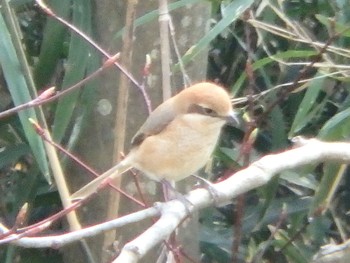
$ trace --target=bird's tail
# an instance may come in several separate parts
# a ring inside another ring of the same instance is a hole
[[[111,168],[101,175],[99,176],[95,179],[87,184],[77,191],[71,195],[71,199],[72,201],[76,201],[82,199],[91,194],[94,193],[103,181],[105,179],[109,177],[112,178],[116,178],[132,168],[132,167],[127,160],[128,159],[125,159],[119,163]]]

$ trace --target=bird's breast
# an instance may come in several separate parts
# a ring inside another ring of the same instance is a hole
[[[197,114],[186,114],[188,115],[176,118],[161,132],[155,135],[147,137],[140,146],[132,151],[134,167],[140,170],[150,177],[154,180],[159,180],[164,179],[178,181],[196,172],[206,164],[210,157],[217,143],[224,121]]]

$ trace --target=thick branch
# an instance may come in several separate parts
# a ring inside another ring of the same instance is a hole
[[[84,238],[94,236],[106,231],[114,229],[152,217],[159,215],[159,211],[153,207],[147,209],[130,214],[122,217],[99,224],[88,227],[86,227],[83,229],[71,232],[66,234],[38,237],[27,237],[11,242],[14,245],[23,247],[34,248],[48,248],[46,247],[58,248],[73,242],[78,241]],[[0,224],[0,234],[9,230]],[[15,235],[10,235],[9,238],[15,238]]]
[[[268,155],[253,163],[248,167],[236,173],[227,179],[214,185],[215,189],[218,193],[216,204],[222,205],[230,202],[236,196],[265,184],[273,177],[283,171],[297,168],[309,164],[327,161],[336,161],[340,163],[350,163],[350,143],[332,142],[322,142],[313,138],[312,140],[302,140],[297,148],[293,148],[284,152]],[[205,189],[197,189],[190,192],[186,197],[193,206],[191,207],[177,200],[158,204],[157,208],[152,208],[129,215],[130,216],[137,214],[132,220],[126,220],[114,225],[113,227],[119,227],[148,217],[158,215],[160,210],[161,216],[158,221],[143,233],[132,241],[125,245],[120,255],[114,262],[136,262],[141,258],[153,247],[167,238],[187,216],[188,209],[195,211],[213,205],[213,200],[209,192]],[[81,230],[53,237],[27,238],[23,238],[12,243],[18,246],[34,247],[57,246],[61,246],[77,240],[75,238],[67,238],[79,232],[79,238],[84,238],[107,230],[105,223],[109,225],[109,230],[113,221],[111,221],[88,228],[88,231]],[[5,230],[0,228],[0,232]],[[40,240],[41,245],[37,244]]]

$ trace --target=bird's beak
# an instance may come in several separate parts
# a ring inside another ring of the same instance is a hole
[[[239,114],[237,112],[233,111],[231,111],[228,116],[225,117],[225,119],[228,125],[236,127],[240,125],[240,121]]]

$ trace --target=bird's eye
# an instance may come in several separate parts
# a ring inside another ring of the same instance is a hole
[[[196,104],[191,104],[188,110],[188,113],[195,113],[209,116],[216,117],[217,115],[217,114],[213,109]]]
[[[212,109],[203,107],[203,112],[208,115],[213,115],[215,113],[213,109],[212,111]]]

